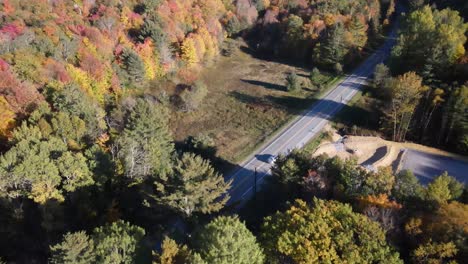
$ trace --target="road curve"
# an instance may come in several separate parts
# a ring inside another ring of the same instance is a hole
[[[232,180],[232,186],[229,191],[230,197],[228,204],[241,203],[251,197],[253,193],[255,178],[254,172],[257,171],[257,187],[261,184],[266,177],[270,176],[270,167],[269,158],[277,155],[281,153],[287,153],[289,149],[300,148],[318,134],[329,121],[344,105],[348,103],[359,90],[363,84],[365,84],[373,73],[374,69],[377,64],[382,62],[389,56],[391,49],[395,42],[396,31],[397,25],[395,25],[384,44],[373,54],[364,61],[354,72],[350,74],[307,110],[302,115],[297,117],[289,126],[282,129],[278,135],[266,143],[252,154],[250,158],[241,164],[238,169],[226,177],[228,180]]]

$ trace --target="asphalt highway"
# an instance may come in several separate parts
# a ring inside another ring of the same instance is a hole
[[[396,24],[393,30],[386,39],[385,43],[362,63],[354,72],[350,74],[307,110],[305,111],[273,138],[257,150],[247,160],[240,164],[240,168],[235,171],[226,178],[232,181],[232,186],[229,192],[230,198],[228,204],[232,204],[237,202],[241,203],[249,198],[253,195],[256,170],[257,189],[266,177],[270,176],[271,158],[281,154],[286,154],[289,150],[302,147],[309,141],[318,134],[329,121],[344,105],[348,103],[359,90],[369,79],[372,75],[377,64],[383,62],[390,54],[391,49],[395,42],[396,30]]]

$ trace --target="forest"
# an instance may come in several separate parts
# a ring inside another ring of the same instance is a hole
[[[411,171],[394,172],[386,167],[374,172],[362,169],[355,161],[321,156],[313,158],[301,149],[278,157],[271,171],[272,176],[239,211],[228,203],[232,182],[220,170],[216,144],[209,136],[195,135],[177,143],[171,129],[171,114],[188,115],[198,110],[212,89],[199,76],[203,70],[240,50],[237,40],[245,41],[249,47],[247,51],[262,59],[300,65],[310,71],[307,80],[319,87],[325,74],[341,75],[350,71],[378,48],[394,25],[399,25],[398,35],[389,60],[376,66],[371,86],[377,105],[379,133],[388,140],[416,142],[468,155],[468,57],[466,53],[468,28],[468,5],[462,0],[159,0],[0,0],[0,263],[285,263],[463,263],[468,257],[468,191],[465,184],[445,173],[423,186]],[[292,94],[301,88],[296,73],[285,77],[286,91]],[[156,88],[175,83],[177,89],[172,95]]]

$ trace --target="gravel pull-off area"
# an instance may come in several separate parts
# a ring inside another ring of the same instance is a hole
[[[426,184],[430,182],[434,177],[438,176],[447,171],[449,175],[456,177],[460,182],[468,183],[468,158],[452,153],[446,152],[442,150],[412,143],[403,143],[388,141],[375,137],[350,136],[342,138],[328,126],[327,130],[331,132],[333,136],[332,142],[323,142],[315,151],[314,156],[322,154],[326,154],[331,157],[337,156],[343,159],[352,158],[357,158],[358,163],[368,169],[374,170],[382,166],[392,166],[396,171],[405,170],[410,170],[420,179],[421,183]]]
[[[431,181],[435,176],[441,175],[445,170],[450,175],[456,178],[461,182],[468,183],[468,162],[444,156],[422,152],[416,150],[408,149],[401,162],[401,169],[411,170],[420,179],[421,183],[426,184]]]

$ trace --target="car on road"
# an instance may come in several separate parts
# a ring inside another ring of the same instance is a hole
[[[271,155],[268,159],[268,163],[270,164],[274,164],[277,158],[277,156],[273,155]]]

